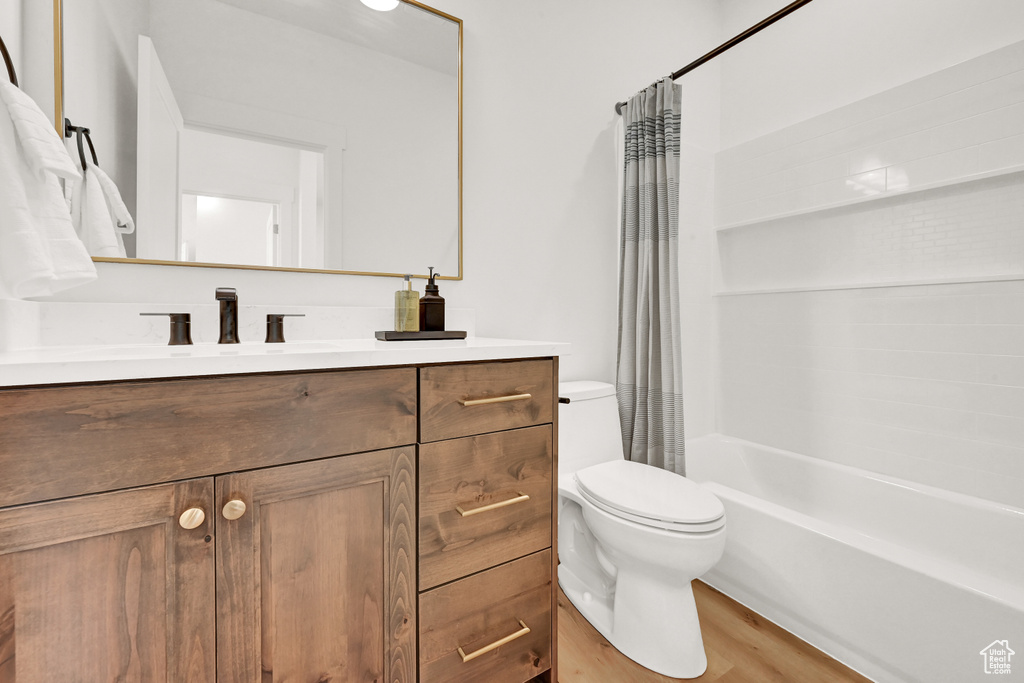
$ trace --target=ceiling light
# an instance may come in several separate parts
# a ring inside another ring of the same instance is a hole
[[[379,11],[389,11],[394,9],[399,5],[399,0],[360,0],[363,4],[372,9]]]

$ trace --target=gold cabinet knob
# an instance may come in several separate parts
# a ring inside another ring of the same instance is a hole
[[[243,516],[246,510],[246,505],[242,500],[234,499],[227,502],[224,506],[222,512],[224,518],[231,520],[235,520]]]
[[[194,529],[202,525],[205,520],[205,512],[200,508],[194,507],[186,510],[179,516],[179,523],[182,528],[189,530]]]

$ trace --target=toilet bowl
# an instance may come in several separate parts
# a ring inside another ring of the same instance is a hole
[[[583,616],[618,650],[647,669],[675,678],[693,678],[705,673],[707,662],[690,582],[710,569],[721,558],[725,541],[725,508],[713,494],[679,474],[623,459],[614,386],[597,382],[568,382],[559,384],[559,397],[569,402],[559,405],[559,480],[558,581],[564,593]]]

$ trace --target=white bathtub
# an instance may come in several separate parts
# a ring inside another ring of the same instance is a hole
[[[721,498],[727,513],[727,543],[723,559],[701,579],[872,679],[881,682],[961,683],[972,681],[1024,681],[1024,510],[994,503],[720,435],[711,435],[687,441],[687,476],[703,484]],[[1017,654],[1010,657],[1011,674],[995,676],[985,673],[982,650],[997,640],[1005,640]]]

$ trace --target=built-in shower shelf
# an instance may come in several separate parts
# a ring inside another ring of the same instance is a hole
[[[728,230],[805,214],[1017,172],[1024,168],[1024,40],[1012,44],[719,151],[715,160],[715,213],[718,230]]]
[[[749,219],[716,226],[716,233],[726,232],[739,228],[750,227],[796,217],[834,210],[881,200],[890,200],[916,193],[948,187],[1024,171],[1024,162],[1004,168],[944,179],[901,189],[879,191],[872,194],[856,196],[838,200],[828,201],[795,209],[767,214]]]
[[[807,292],[864,289],[942,285],[957,285],[979,283],[1015,281],[1024,281],[1024,273],[1015,274],[988,276],[926,279],[902,281],[845,283],[813,285],[784,288],[762,288],[738,290],[720,289],[712,293],[715,297]]]

